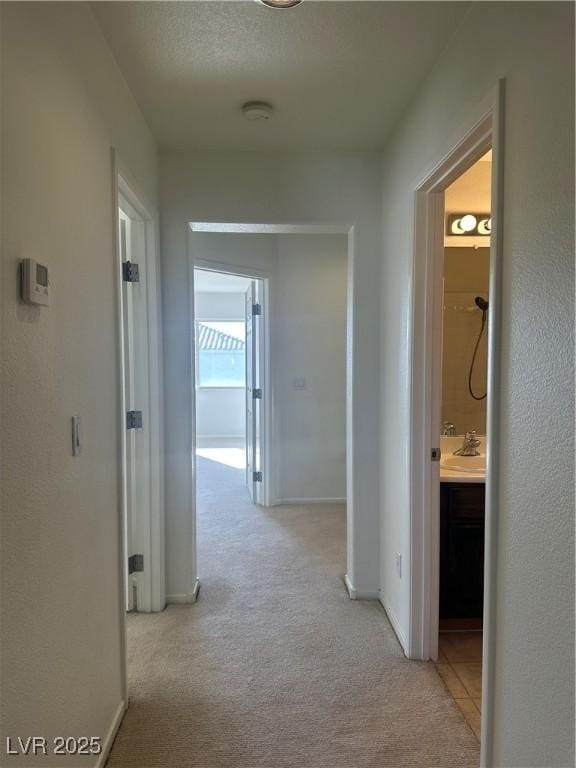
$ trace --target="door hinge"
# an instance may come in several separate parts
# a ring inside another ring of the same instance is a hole
[[[439,448],[432,448],[431,451],[431,460],[436,462],[441,460],[441,449]]]
[[[254,471],[253,474],[253,481],[256,482],[262,482],[263,480],[263,475],[262,471]]]
[[[253,399],[257,399],[261,400],[263,395],[262,394],[262,390],[261,388],[257,388],[252,390],[252,393]]]
[[[142,411],[138,410],[134,410],[126,412],[126,429],[135,429],[142,428],[143,424]]]
[[[122,262],[122,273],[123,281],[131,283],[138,282],[140,281],[139,272],[139,268],[138,264],[128,261]]]
[[[135,554],[128,557],[128,571],[129,575],[136,572],[144,572],[144,556],[141,554]]]
[[[258,303],[252,305],[252,315],[254,316],[258,316],[262,315],[262,305]]]

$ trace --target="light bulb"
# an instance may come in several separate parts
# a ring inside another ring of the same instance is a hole
[[[478,233],[481,235],[490,235],[491,231],[491,217],[486,219],[481,219],[478,225]]]
[[[477,221],[476,217],[471,214],[467,214],[461,218],[459,222],[460,226],[464,232],[471,232],[475,229],[477,225]]]

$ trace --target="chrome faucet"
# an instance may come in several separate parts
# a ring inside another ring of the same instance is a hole
[[[455,435],[455,425],[448,421],[444,421],[446,422],[443,422],[442,436],[450,436],[450,437]]]
[[[477,438],[476,431],[471,431],[466,433],[461,447],[457,450],[453,452],[453,455],[466,456],[479,456],[480,454],[478,450],[477,450],[481,443]]]

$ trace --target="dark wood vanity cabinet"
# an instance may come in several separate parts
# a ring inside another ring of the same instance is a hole
[[[481,618],[483,609],[484,529],[485,509],[485,484],[469,483],[441,483],[440,524],[440,619],[460,619]]]

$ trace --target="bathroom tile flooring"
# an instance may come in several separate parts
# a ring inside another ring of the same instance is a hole
[[[445,684],[477,738],[480,740],[482,661],[482,632],[441,632],[439,636],[439,652],[436,667]]]

